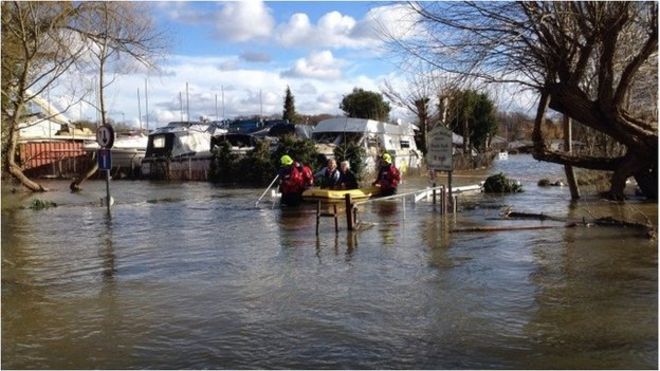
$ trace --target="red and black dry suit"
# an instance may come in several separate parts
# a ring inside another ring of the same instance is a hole
[[[392,164],[386,164],[380,167],[376,181],[372,184],[379,186],[381,190],[380,194],[383,196],[388,196],[396,193],[397,187],[400,181],[400,174],[397,168]]]
[[[291,166],[282,167],[279,171],[280,183],[279,190],[282,195],[282,203],[289,205],[295,205],[301,202],[301,193],[307,188],[313,186],[313,174],[311,169],[307,166],[302,165],[298,162],[294,162]]]

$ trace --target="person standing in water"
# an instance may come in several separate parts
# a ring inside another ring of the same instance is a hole
[[[395,194],[399,183],[401,179],[399,171],[392,163],[391,154],[385,153],[381,157],[381,165],[378,172],[377,179],[371,184],[381,189],[380,190],[380,196],[387,196]]]

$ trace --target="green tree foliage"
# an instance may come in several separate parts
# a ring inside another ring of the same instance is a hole
[[[272,161],[279,166],[280,157],[286,154],[290,156],[295,160],[311,167],[316,168],[319,155],[316,149],[315,142],[309,139],[301,139],[291,135],[286,135],[281,138],[276,149],[272,155]]]
[[[238,162],[238,156],[231,152],[231,147],[229,142],[224,142],[219,146],[215,147],[212,152],[213,156],[211,162],[209,172],[209,180],[213,182],[225,183],[232,182],[235,178]]]
[[[227,184],[243,184],[259,186],[269,184],[279,169],[281,156],[287,154],[297,161],[314,168],[318,168],[317,160],[320,156],[316,150],[314,142],[308,139],[300,139],[290,134],[281,138],[275,150],[271,152],[271,142],[264,140],[257,142],[254,149],[241,157],[231,152],[229,144],[224,143],[213,150],[213,156],[209,171],[209,181]]]
[[[355,175],[358,181],[362,180],[365,170],[366,165],[364,159],[366,156],[366,152],[365,148],[355,143],[343,143],[334,148],[334,156],[338,163],[345,160],[349,161],[351,170]]]
[[[473,90],[456,91],[449,102],[450,122],[450,128],[455,132],[463,136],[466,140],[467,146],[466,150],[473,148],[481,152],[487,150],[491,137],[496,134],[498,125],[495,115],[495,106],[486,93],[479,93]]]
[[[386,122],[389,120],[389,114],[391,109],[389,103],[383,100],[382,94],[364,90],[360,88],[354,88],[350,94],[344,96],[340,104],[339,108],[343,110],[348,117],[356,118],[371,119]]]
[[[239,183],[257,185],[266,185],[276,176],[277,168],[271,157],[270,146],[270,141],[258,141],[253,150],[247,153],[246,156],[240,159],[236,168],[236,173],[234,177],[235,181]]]
[[[288,122],[293,124],[298,123],[299,117],[295,110],[295,101],[294,97],[291,92],[290,88],[287,86],[285,99],[284,102],[284,109],[282,119],[284,120],[288,120]]]

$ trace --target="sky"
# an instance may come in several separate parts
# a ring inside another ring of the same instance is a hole
[[[170,121],[185,120],[188,109],[192,120],[204,117],[212,120],[247,115],[282,114],[285,91],[288,85],[294,95],[296,111],[303,114],[343,114],[338,105],[342,98],[356,87],[379,92],[387,81],[394,86],[405,86],[405,80],[397,60],[385,49],[381,34],[383,30],[404,39],[415,33],[411,22],[414,18],[403,3],[383,2],[275,2],[250,1],[229,2],[158,2],[150,3],[150,15],[168,40],[167,54],[158,62],[158,71],[139,70],[115,76],[115,80],[106,90],[107,112],[113,120],[146,127],[145,86],[148,93],[148,121],[150,129],[166,125]],[[78,104],[67,111],[66,115],[73,120],[83,119],[96,120],[98,115],[88,104]],[[391,118],[413,119],[405,109],[392,104]],[[73,84],[83,80],[78,76],[70,78]]]

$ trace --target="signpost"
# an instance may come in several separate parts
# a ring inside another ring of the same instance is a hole
[[[448,182],[449,200],[453,200],[452,195],[452,182],[453,160],[453,144],[452,139],[453,135],[452,131],[442,126],[438,125],[428,133],[426,159],[428,168],[433,171],[433,179],[435,179],[435,171],[448,171]],[[432,187],[436,186],[435,181]]]
[[[110,172],[112,165],[110,148],[111,149],[114,143],[114,131],[111,125],[105,124],[97,128],[96,136],[97,142],[101,148],[97,154],[99,169],[106,171],[106,202],[108,215],[110,215],[110,199],[111,199],[109,186],[110,176]]]

